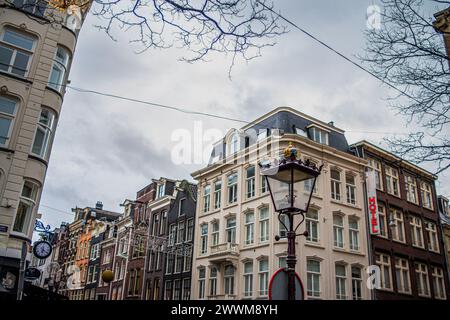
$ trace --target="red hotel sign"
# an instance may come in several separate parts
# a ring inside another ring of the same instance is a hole
[[[370,230],[370,234],[375,235],[380,234],[380,227],[378,210],[378,206],[376,194],[376,188],[375,171],[371,170],[366,173],[366,178],[368,209],[368,214]]]

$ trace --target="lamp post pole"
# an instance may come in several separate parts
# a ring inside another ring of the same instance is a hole
[[[296,233],[293,227],[293,221],[294,215],[290,212],[288,213],[289,225],[289,229],[287,233],[288,243],[288,254],[286,259],[288,276],[288,300],[295,300],[296,293],[295,282],[295,268],[297,259],[296,258],[295,245]]]

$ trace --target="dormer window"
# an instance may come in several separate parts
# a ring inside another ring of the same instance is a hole
[[[324,130],[314,126],[310,126],[308,130],[309,130],[309,134],[311,139],[319,143],[329,145],[328,132]]]
[[[158,185],[158,198],[162,198],[165,194],[165,184],[160,184],[162,185]]]
[[[257,136],[257,140],[260,141],[266,138],[267,138],[268,134],[267,129],[260,129],[258,134]]]
[[[239,149],[239,138],[237,134],[236,133],[231,137],[230,142],[230,146],[229,151],[230,149],[230,154],[232,154],[236,153]]]

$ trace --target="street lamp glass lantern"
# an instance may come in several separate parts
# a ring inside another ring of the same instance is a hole
[[[293,156],[288,156],[281,160],[277,161],[273,164],[260,164],[262,169],[261,173],[266,179],[274,207],[276,212],[291,212],[302,213],[307,212],[312,194],[315,186],[316,180],[320,173],[321,168],[317,168],[316,165],[307,161],[298,160]],[[309,188],[303,186],[308,184]],[[310,181],[307,183],[304,181]]]

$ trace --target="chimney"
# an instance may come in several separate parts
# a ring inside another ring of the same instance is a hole
[[[95,206],[96,209],[103,210],[103,203],[101,201],[97,201],[96,205]]]

